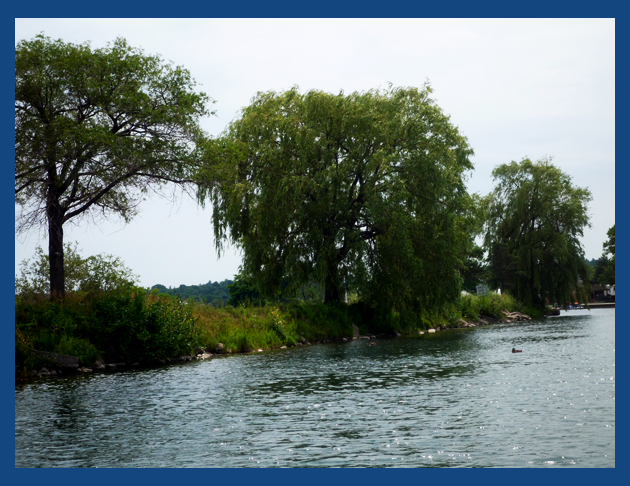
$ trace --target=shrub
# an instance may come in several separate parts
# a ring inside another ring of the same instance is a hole
[[[91,365],[100,357],[97,349],[89,340],[66,335],[62,335],[57,345],[54,347],[53,352],[61,354],[69,355],[78,357],[82,365]]]
[[[122,360],[133,360],[141,363],[190,353],[199,343],[199,334],[196,320],[192,315],[192,304],[167,295],[148,295],[145,290],[138,288],[131,289],[119,289],[105,295],[96,302],[95,311],[96,321],[93,334],[101,346],[111,346]]]
[[[192,315],[192,304],[167,295],[148,295],[144,289],[132,287],[122,287],[110,292],[86,292],[68,293],[63,302],[52,302],[43,298],[16,298],[16,354],[16,366],[27,366],[26,350],[34,349],[78,356],[84,364],[92,364],[100,354],[107,358],[115,357],[120,360],[143,363],[190,353],[199,343],[199,330],[196,320]]]
[[[510,312],[524,312],[523,306],[510,295],[505,293],[503,294],[490,293],[482,296],[470,295],[462,295],[460,299],[459,308],[462,316],[469,319],[474,320],[478,319],[482,315],[500,318],[504,318],[503,310]]]
[[[84,292],[108,291],[121,287],[130,287],[139,279],[130,269],[125,266],[121,259],[112,255],[104,254],[95,255],[84,258],[79,254],[77,243],[65,243],[64,248],[64,262],[65,284],[67,291],[76,291],[80,290]],[[39,295],[47,295],[49,291],[50,266],[49,257],[41,247],[37,247],[35,256],[28,260],[23,260],[20,264],[20,276],[15,279],[15,288],[16,294],[32,299]]]

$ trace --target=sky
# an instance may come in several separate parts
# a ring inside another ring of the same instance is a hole
[[[472,159],[475,169],[468,177],[468,192],[485,195],[493,189],[491,173],[496,166],[529,157],[532,161],[551,156],[555,165],[572,177],[574,185],[590,188],[593,198],[590,206],[591,228],[586,228],[582,242],[587,259],[599,258],[608,229],[615,224],[615,19],[75,19],[15,19],[15,43],[41,34],[73,43],[90,42],[93,48],[103,47],[120,35],[131,45],[188,69],[202,90],[213,99],[216,115],[202,120],[202,129],[217,137],[259,91],[282,91],[298,85],[301,92],[316,89],[336,94],[396,86],[421,86],[427,81],[433,89],[433,98],[468,140],[475,153]],[[195,200],[185,195],[172,201],[151,196],[139,206],[139,215],[127,225],[117,218],[91,226],[84,221],[64,226],[65,242],[76,242],[83,257],[102,253],[118,256],[146,288],[158,284],[174,287],[232,279],[240,267],[241,252],[230,246],[218,257],[215,247],[210,208],[200,208]],[[33,256],[38,245],[47,250],[47,236],[43,229],[15,236],[16,274],[22,261]]]

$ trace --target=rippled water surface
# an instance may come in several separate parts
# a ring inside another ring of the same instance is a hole
[[[527,467],[615,467],[615,309],[589,311],[572,311],[546,320],[449,331],[418,337],[321,345],[180,364],[158,369],[75,377],[15,386],[15,466],[20,467]],[[512,347],[524,350],[512,355]]]

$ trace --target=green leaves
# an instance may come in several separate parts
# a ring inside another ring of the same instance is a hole
[[[487,213],[485,240],[484,244],[489,253],[490,283],[511,293],[527,305],[543,307],[547,298],[555,302],[563,302],[579,289],[578,280],[588,281],[588,275],[579,238],[583,235],[583,228],[590,225],[588,214],[588,204],[592,198],[589,190],[573,186],[570,177],[551,164],[550,158],[534,162],[524,158],[520,163],[514,162],[496,167],[492,174],[496,182],[494,191],[484,200]]]
[[[386,298],[387,304],[437,306],[458,296],[461,254],[471,238],[461,233],[471,225],[470,199],[464,187],[464,173],[472,168],[468,143],[431,99],[429,86],[421,88],[401,88],[335,95],[314,90],[301,95],[296,88],[280,93],[259,93],[219,140],[206,150],[205,167],[199,172],[200,198],[212,200],[216,241],[228,238],[244,250],[243,269],[269,297],[278,294],[282,280],[290,282],[285,294],[296,293],[302,284],[316,283],[324,286],[326,302],[339,300],[349,286],[368,299]]]
[[[80,254],[76,243],[66,243],[64,247],[64,253],[66,284],[67,290],[71,291],[94,292],[107,291],[132,285],[136,282],[138,277],[128,268],[124,265],[120,258],[105,254],[100,254],[83,258]],[[49,277],[50,269],[49,258],[41,247],[37,247],[35,256],[29,260],[24,260],[20,266],[20,276],[15,278],[15,293],[23,298],[47,293],[49,289]]]
[[[61,252],[63,223],[78,217],[97,218],[113,214],[128,221],[136,214],[138,205],[148,188],[157,189],[170,182],[185,184],[191,181],[198,160],[196,146],[204,137],[198,124],[200,117],[210,114],[205,105],[213,100],[195,90],[196,84],[187,70],[164,62],[157,56],[148,56],[119,37],[105,49],[91,49],[89,44],[75,45],[39,35],[34,40],[18,42],[15,53],[15,199],[20,208],[15,229],[20,232],[39,225],[47,225],[50,233],[57,233],[56,240],[51,242],[55,254]],[[63,269],[57,269],[58,263],[51,260],[52,285],[63,284]]]
[[[608,239],[603,243],[603,252],[598,262],[594,277],[596,283],[602,284],[615,285],[615,224],[607,232]]]

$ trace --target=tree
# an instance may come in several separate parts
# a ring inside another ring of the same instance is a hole
[[[607,232],[608,239],[603,243],[603,252],[598,262],[595,274],[598,283],[604,284],[615,285],[615,224]]]
[[[464,173],[473,168],[469,158],[473,152],[462,135],[430,97],[430,87],[421,88],[392,88],[345,95],[312,91],[301,95],[296,88],[280,93],[259,93],[220,139],[215,141],[206,162],[211,174],[223,173],[220,183],[210,186],[201,183],[200,200],[212,199],[214,224],[217,243],[229,239],[244,250],[243,270],[266,296],[278,296],[283,279],[288,282],[285,295],[298,292],[301,284],[323,285],[325,303],[341,301],[347,287],[353,286],[366,298],[383,300],[400,308],[412,301],[418,306],[438,306],[459,296],[463,248],[471,239],[464,229],[473,203],[465,188]]]
[[[235,307],[243,304],[249,304],[259,306],[264,305],[264,300],[254,286],[252,285],[251,281],[239,273],[240,274],[235,275],[233,283],[228,286],[229,297],[227,304]]]
[[[485,280],[486,268],[486,264],[484,260],[484,253],[483,248],[475,244],[469,252],[464,266],[461,272],[463,280],[462,289],[467,291],[470,293],[476,292],[477,286]]]
[[[488,252],[490,283],[510,293],[527,305],[544,308],[546,297],[555,302],[565,302],[570,299],[575,291],[579,291],[578,278],[588,282],[588,271],[579,237],[583,236],[583,229],[590,226],[587,210],[592,197],[589,190],[574,186],[569,177],[551,163],[551,158],[533,162],[526,158],[519,163],[515,162],[499,166],[492,172],[495,183],[494,191],[485,200],[487,215],[484,245]]]
[[[203,136],[198,124],[199,117],[208,113],[205,106],[209,99],[205,94],[194,92],[195,83],[187,70],[163,62],[159,56],[148,56],[119,38],[106,48],[92,50],[88,44],[76,45],[38,35],[34,40],[19,42],[15,50],[15,199],[21,210],[16,222],[16,232],[24,232],[35,226],[43,226],[48,232],[50,264],[50,292],[52,298],[63,298],[65,294],[64,278],[63,228],[67,221],[117,215],[128,221],[136,214],[139,202],[150,188],[156,190],[170,182],[185,183],[195,165],[195,143]]]
[[[77,243],[64,243],[65,281],[66,289],[70,291],[84,291],[88,292],[107,291],[117,288],[134,285],[139,279],[130,269],[126,267],[119,257],[106,254],[99,254],[84,258],[80,255]],[[16,277],[15,286],[16,294],[26,297],[34,295],[41,295],[49,292],[49,282],[50,270],[49,257],[41,247],[37,247],[35,256],[31,259],[22,261],[20,265],[20,276]]]
[[[181,284],[179,288],[167,288],[166,286],[159,284],[153,286],[150,288],[156,292],[179,297],[183,300],[193,297],[196,302],[204,302],[213,306],[224,306],[230,297],[228,287],[233,284],[232,280],[226,279],[221,282],[214,282],[210,281],[206,284],[194,285],[187,286]]]

